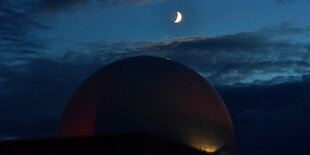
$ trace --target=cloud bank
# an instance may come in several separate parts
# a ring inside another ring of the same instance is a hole
[[[309,43],[301,42],[294,42],[288,38],[300,35],[308,35],[310,31],[309,27],[296,27],[289,23],[283,23],[279,25],[269,26],[253,32],[244,32],[219,36],[200,36],[172,39],[166,42],[152,42],[148,41],[138,42],[125,42],[110,44],[106,44],[103,42],[81,44],[78,49],[72,50],[69,52],[64,52],[62,56],[67,61],[76,61],[76,60],[92,62],[96,61],[109,62],[115,60],[132,56],[147,55],[163,57],[167,57],[187,65],[199,72],[207,79],[216,85],[239,85],[246,84],[269,85],[293,81],[302,81],[303,76],[310,75],[310,62]]]

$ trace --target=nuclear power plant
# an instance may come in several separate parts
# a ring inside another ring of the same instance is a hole
[[[70,153],[80,150],[86,152],[88,148],[92,149],[91,153],[108,154],[194,154],[210,154],[231,155],[235,155],[235,145],[233,125],[228,111],[223,101],[212,86],[200,75],[187,67],[169,59],[146,56],[139,56],[120,60],[105,66],[97,71],[85,80],[77,89],[71,97],[63,112],[59,126],[58,137],[54,139],[44,139],[35,141],[22,141],[4,142],[0,143],[0,147],[4,147],[4,153],[10,154],[10,148],[17,147],[27,146],[28,150],[35,150],[36,147],[41,147],[41,153],[58,150],[57,154],[64,152]],[[54,149],[50,148],[54,145]]]

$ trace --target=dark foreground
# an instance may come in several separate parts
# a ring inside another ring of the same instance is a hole
[[[62,138],[39,139],[33,140],[26,140],[8,141],[0,142],[0,155],[21,155],[19,154],[27,155],[38,155],[45,154],[43,155],[54,154],[60,155],[67,154],[65,155],[74,154],[83,154],[90,155],[94,154],[107,155],[121,155],[125,154],[140,155],[209,155],[209,153],[203,152],[176,142],[175,142],[151,135],[142,133],[137,134],[111,135],[106,136],[86,137]]]

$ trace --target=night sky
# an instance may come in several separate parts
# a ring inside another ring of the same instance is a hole
[[[305,154],[310,154],[309,146],[310,128],[310,0],[304,0],[121,0],[0,0],[0,140],[48,137],[56,136],[58,126],[61,114],[66,103],[80,83],[95,71],[103,66],[116,60],[133,56],[145,55],[167,57],[188,66],[202,75],[215,87],[225,102],[229,110],[235,127],[237,150],[238,155]],[[172,23],[177,10],[183,12],[184,20],[179,24]]]

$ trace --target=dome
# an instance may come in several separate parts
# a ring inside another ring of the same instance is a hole
[[[149,133],[169,139],[177,141],[198,149],[210,152],[219,152],[223,154],[235,154],[234,134],[232,122],[228,111],[223,101],[214,89],[204,78],[194,71],[174,61],[162,58],[145,56],[124,59],[105,66],[94,73],[81,84],[72,96],[64,110],[60,123],[58,137],[94,136],[99,135],[143,132]]]

